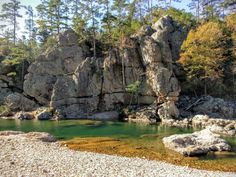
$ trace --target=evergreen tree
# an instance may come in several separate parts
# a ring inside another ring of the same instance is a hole
[[[27,18],[25,21],[25,25],[26,23],[25,27],[27,31],[27,33],[29,37],[29,39],[31,39],[35,38],[35,31],[36,33],[34,18],[35,14],[34,16],[34,11],[32,7],[33,6],[27,6],[26,8],[25,6]]]
[[[103,33],[103,38],[106,42],[107,40],[108,45],[110,45],[111,47],[113,39],[112,34],[113,26],[115,25],[113,25],[115,20],[116,20],[115,16],[111,13],[111,5],[110,0],[100,0],[102,14],[101,22]]]
[[[81,3],[81,7],[83,12],[82,16],[81,14],[83,20],[87,22],[88,26],[88,30],[91,31],[91,34],[93,46],[93,54],[94,60],[97,56],[96,55],[97,51],[96,50],[96,46],[97,32],[99,28],[99,18],[101,17],[100,10],[101,6],[100,5],[99,0],[82,0]]]
[[[57,34],[59,34],[62,29],[66,29],[67,27],[67,22],[69,18],[67,12],[68,11],[67,6],[65,2],[66,1],[60,0],[50,0],[48,6],[49,6],[48,11],[48,15],[51,20],[52,18],[51,24],[52,22],[51,30]]]
[[[37,7],[36,5],[36,9],[38,13],[38,20],[36,21],[38,28],[38,32],[39,40],[43,43],[45,43],[47,39],[52,33],[52,28],[49,26],[52,26],[52,18],[49,18],[48,12],[49,10],[49,0],[41,0],[41,5],[40,3]]]
[[[2,12],[0,16],[3,19],[7,21],[5,22],[9,22],[12,26],[13,41],[15,45],[16,44],[17,36],[16,32],[17,28],[17,18],[21,18],[22,17],[19,12],[20,8],[22,7],[20,1],[18,0],[9,0],[9,2],[8,3],[4,3],[2,6]]]
[[[116,28],[114,36],[115,38],[123,40],[124,35],[125,31],[125,27],[126,19],[128,12],[128,7],[129,7],[127,2],[125,1],[127,0],[114,0],[112,5],[112,9],[116,17],[115,24]]]

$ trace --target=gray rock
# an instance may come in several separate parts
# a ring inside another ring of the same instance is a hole
[[[6,99],[6,104],[11,110],[16,111],[22,110],[25,111],[31,111],[38,107],[38,105],[32,100],[27,98],[23,95],[19,93],[13,93],[9,95],[8,95]]]
[[[194,114],[205,114],[210,116],[213,117],[222,118],[220,117],[227,118],[233,118],[234,116],[234,107],[230,103],[226,102],[222,99],[218,98],[214,98],[210,96],[206,96],[208,97],[204,97],[202,102],[196,106],[192,108],[194,109],[192,110],[196,113]]]
[[[150,124],[154,124],[158,122],[160,120],[156,113],[157,109],[155,105],[153,105],[139,109],[133,113],[131,113],[128,117],[128,121],[130,122]]]
[[[204,130],[190,134],[176,135],[171,135],[173,136],[163,138],[163,142],[165,146],[166,147],[177,152],[182,154],[186,156],[193,156],[202,155],[206,154],[211,151],[230,151],[231,149],[230,145],[228,145],[226,141],[219,136],[219,135],[214,133],[209,129],[204,129]]]
[[[41,110],[38,114],[37,112],[36,119],[41,120],[49,120],[53,118],[53,115],[51,111],[46,108],[46,109]]]
[[[153,27],[143,27],[137,35],[126,40],[127,47],[124,47],[122,50],[116,49],[111,50],[106,58],[95,58],[88,57],[92,55],[87,44],[78,44],[78,38],[75,32],[68,30],[59,35],[57,39],[58,45],[42,54],[37,61],[31,64],[28,70],[29,73],[25,76],[24,89],[24,94],[34,98],[37,102],[43,106],[50,106],[55,110],[59,118],[85,118],[98,112],[104,112],[117,110],[117,108],[131,104],[143,104],[147,105],[155,103],[160,104],[161,108],[159,112],[160,117],[176,118],[179,114],[175,104],[178,99],[180,89],[178,81],[173,73],[173,64],[175,60],[174,56],[178,55],[180,47],[184,39],[184,35],[181,26],[176,23],[170,17],[166,16],[158,21]],[[141,81],[139,90],[138,99],[132,99],[132,94],[126,92],[127,86],[137,81]]]
[[[14,116],[15,119],[26,120],[31,120],[35,118],[33,114],[31,113],[20,111],[21,112],[17,112]]]
[[[161,120],[168,119],[172,119],[178,117],[179,117],[179,111],[176,106],[174,102],[172,101],[168,101],[164,103],[160,106],[162,107],[160,109],[159,107],[158,114]]]

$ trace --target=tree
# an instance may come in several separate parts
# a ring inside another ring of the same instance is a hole
[[[17,18],[21,18],[22,17],[19,12],[20,8],[21,8],[21,4],[19,0],[9,0],[9,2],[8,3],[4,3],[2,6],[2,12],[0,16],[3,19],[7,21],[5,22],[8,22],[12,25],[13,41],[15,45],[16,43],[17,34],[16,36],[17,25]]]
[[[202,4],[202,0],[191,0],[191,1],[188,5],[188,6],[190,9],[191,10],[195,10],[195,15],[197,19],[197,20],[199,23],[201,12],[202,7],[201,9],[202,5],[201,7]]]
[[[69,14],[68,13],[69,9],[68,8],[68,4],[67,0],[41,0],[41,4],[39,4],[36,8],[38,12],[39,20],[37,20],[37,23],[39,27],[39,33],[42,38],[41,40],[44,41],[48,36],[57,33],[55,34],[59,34],[62,29],[67,29],[68,27]]]
[[[50,19],[52,19],[51,23],[52,25],[51,27],[53,32],[56,32],[56,34],[59,34],[62,29],[66,29],[67,27],[67,22],[69,18],[67,13],[68,9],[67,5],[66,5],[65,1],[61,0],[50,0],[48,6],[48,15]]]
[[[138,102],[138,96],[140,88],[141,82],[139,81],[135,81],[134,83],[130,84],[126,87],[126,91],[131,93],[132,95],[130,102],[130,106],[132,102],[133,101],[133,97],[136,97],[136,101]]]
[[[126,0],[114,0],[112,5],[112,9],[116,17],[115,23],[116,29],[114,33],[114,37],[121,40],[122,41],[124,37],[124,33],[125,31],[124,26],[125,28],[126,19],[128,11],[127,12],[128,8],[128,2],[127,4]]]
[[[101,7],[98,0],[82,0],[81,3],[81,8],[84,10],[81,10],[85,13],[82,15],[82,19],[87,22],[89,29],[90,32],[91,30],[91,34],[93,46],[93,56],[95,60],[97,56],[96,55],[97,51],[96,50],[96,44],[97,32],[99,25],[100,9]]]
[[[52,33],[52,28],[49,27],[52,26],[52,18],[49,18],[48,12],[49,10],[49,0],[41,0],[41,5],[40,3],[37,7],[36,5],[36,9],[38,13],[38,20],[36,22],[38,26],[38,32],[39,40],[43,43],[45,43],[47,39]]]
[[[197,86],[202,85],[202,81],[204,81],[204,93],[207,94],[207,86],[212,87],[211,83],[216,83],[221,81],[224,75],[223,70],[223,65],[227,61],[228,45],[229,37],[225,34],[221,24],[216,22],[208,22],[200,26],[195,30],[190,31],[186,40],[182,46],[182,50],[181,57],[179,62],[183,67],[186,72],[188,84],[196,83]],[[193,86],[192,90],[196,90],[195,86]]]
[[[116,19],[111,12],[111,7],[110,0],[99,0],[99,1],[101,5],[101,10],[103,11],[102,16],[101,22],[102,24],[103,36],[107,42],[110,47],[111,47],[112,43],[112,33],[113,23],[115,20]]]
[[[36,33],[34,18],[35,14],[34,16],[34,11],[32,7],[33,6],[27,6],[26,8],[25,6],[27,18],[25,21],[25,25],[26,23],[25,27],[27,31],[27,33],[29,37],[29,39],[31,39],[35,38],[35,31]]]

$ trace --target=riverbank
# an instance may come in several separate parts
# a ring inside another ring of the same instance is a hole
[[[235,176],[236,173],[214,172],[194,169],[186,167],[182,167],[158,161],[153,161],[137,158],[130,158],[86,152],[74,151],[62,146],[57,142],[50,142],[54,139],[47,134],[35,133],[10,135],[1,133],[0,140],[0,149],[1,147],[0,156],[0,174],[5,177],[12,176],[186,176],[215,176]]]

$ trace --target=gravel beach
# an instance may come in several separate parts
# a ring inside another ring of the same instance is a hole
[[[173,176],[194,177],[208,176],[217,177],[236,177],[236,173],[215,172],[193,169],[191,168],[178,166],[158,161],[153,161],[137,158],[130,158],[107,155],[95,153],[75,151],[71,150],[66,147],[61,147],[58,142],[50,142],[54,139],[47,134],[37,133],[20,134],[11,132],[9,133],[0,133],[0,176],[3,177],[26,176],[38,176],[42,177],[47,176],[63,176],[67,177],[78,176],[84,176],[88,177],[97,176],[106,176],[110,177],[115,176],[129,177],[148,176],[152,177],[155,176],[162,176],[175,177]]]

